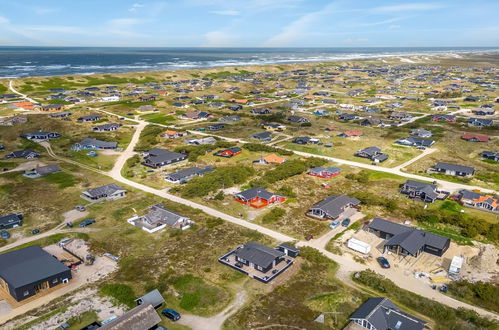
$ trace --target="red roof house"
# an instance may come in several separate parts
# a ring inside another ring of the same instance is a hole
[[[489,137],[481,135],[473,134],[464,134],[461,138],[464,140],[471,142],[487,142],[489,141]]]

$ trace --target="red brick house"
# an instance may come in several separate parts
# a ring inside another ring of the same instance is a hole
[[[243,204],[248,205],[255,208],[260,208],[266,206],[270,204],[283,202],[287,199],[283,196],[279,195],[266,191],[263,187],[257,187],[246,190],[234,195],[235,200]]]

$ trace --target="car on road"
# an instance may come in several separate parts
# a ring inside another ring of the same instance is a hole
[[[334,229],[338,227],[340,224],[341,223],[337,220],[335,220],[331,222],[329,226],[331,228],[329,229]]]
[[[10,238],[10,234],[6,231],[0,231],[0,237],[4,239],[6,239]]]
[[[172,309],[166,308],[164,309],[163,309],[161,313],[166,317],[172,320],[173,321],[178,321],[181,317],[180,313],[179,313]]]
[[[81,227],[85,227],[92,224],[96,222],[95,219],[86,219],[82,221],[79,225]]]
[[[40,230],[38,229],[33,229],[31,233],[33,234],[31,235],[34,235],[40,233]]]
[[[74,208],[78,211],[83,212],[86,210],[85,207],[86,206],[78,205]]]
[[[378,257],[377,260],[380,265],[382,268],[386,268],[386,269],[390,268],[390,265],[387,259],[383,257]]]
[[[349,218],[347,218],[345,219],[341,222],[342,227],[343,226],[344,227],[348,227],[351,221],[351,219]]]

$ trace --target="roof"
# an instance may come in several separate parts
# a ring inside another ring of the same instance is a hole
[[[471,174],[474,173],[474,168],[472,167],[465,166],[442,162],[438,162],[435,166],[436,169],[442,169],[447,170],[460,172],[467,173]]]
[[[13,224],[11,223],[16,223],[23,219],[23,216],[20,214],[7,214],[9,215],[1,216],[0,219],[0,225],[7,226]]]
[[[494,196],[494,195],[479,193],[467,190],[466,191],[465,189],[460,191],[460,199],[463,199],[470,200],[474,203],[485,203],[490,205],[494,208],[495,208],[499,207],[499,197]]]
[[[88,189],[89,190],[84,191],[85,194],[94,197],[103,196],[101,195],[106,195],[108,196],[113,194],[117,191],[126,190],[114,183],[110,183],[112,184],[105,185],[100,187]]]
[[[284,253],[275,249],[265,246],[256,242],[250,242],[243,245],[243,247],[236,250],[235,255],[252,263],[263,268],[266,268],[271,265],[274,260],[279,257],[284,256]]]
[[[61,170],[59,166],[60,165],[55,164],[53,165],[48,165],[36,168],[35,171],[40,175],[44,175],[52,173],[60,172]]]
[[[461,138],[465,140],[475,140],[481,142],[487,142],[489,141],[489,137],[481,135],[473,134],[464,134]]]
[[[51,277],[60,273],[68,270],[69,268],[55,258],[50,254],[37,245],[34,245],[0,255],[0,276],[11,285],[16,288]]]
[[[154,308],[151,304],[142,304],[130,310],[121,316],[108,323],[104,325],[99,329],[104,330],[139,330],[150,329],[162,321],[158,314]]]
[[[262,187],[254,187],[236,194],[236,196],[241,197],[246,200],[250,200],[256,197],[258,197],[262,199],[269,200],[272,196],[276,195],[270,192],[269,192]]]
[[[158,222],[164,223],[170,226],[174,226],[179,220],[184,218],[186,218],[178,214],[168,210],[160,203],[155,205],[151,206],[150,211],[144,216],[144,220],[150,224],[154,224]]]
[[[158,306],[165,302],[165,301],[160,292],[156,289],[155,289],[141,297],[135,300],[139,305],[146,304],[150,304],[154,307]]]
[[[400,309],[387,298],[379,297],[371,297],[350,316],[351,319],[364,319],[368,321],[372,324],[374,328],[379,330],[386,329],[409,330],[422,330],[427,323],[426,322],[400,310]]]
[[[262,140],[266,139],[270,139],[272,137],[272,133],[268,131],[264,131],[264,132],[257,133],[252,136],[252,138]]]
[[[153,163],[161,163],[170,161],[178,159],[186,156],[185,154],[181,154],[176,152],[172,152],[164,149],[156,148],[154,148],[148,151],[149,156],[148,154],[147,158],[148,160],[149,161]]]
[[[368,228],[394,235],[383,245],[388,246],[399,246],[401,247],[411,254],[414,255],[426,245],[439,249],[443,249],[449,243],[450,239],[446,237],[428,232],[412,227],[399,224],[380,218],[374,218],[368,226]]]
[[[111,142],[103,141],[91,138],[85,138],[78,144],[85,146],[95,146],[101,148],[116,148],[117,146],[117,142]]]
[[[343,133],[346,136],[362,136],[364,133],[362,131],[358,130],[348,130]]]
[[[209,166],[207,166],[202,168],[198,167],[193,167],[177,171],[166,175],[166,177],[172,181],[176,181],[196,175],[200,175],[209,172],[213,171],[213,169]]]
[[[340,195],[333,195],[328,197],[312,206],[311,209],[320,209],[326,213],[330,217],[335,218],[339,216],[343,211],[344,207],[350,204],[354,205],[358,205],[360,202],[358,199],[349,197],[349,196],[342,194]]]
[[[364,153],[372,157],[377,154],[380,153],[381,153],[381,149],[378,147],[373,146],[369,147],[362,149],[357,152],[362,153]]]
[[[266,162],[271,163],[279,163],[277,164],[284,163],[286,160],[286,158],[282,157],[279,156],[274,154],[269,154],[271,155],[268,155],[263,158]]]
[[[311,169],[310,169],[309,173],[314,174],[316,173],[319,174],[324,172],[333,174],[341,171],[341,169],[337,167],[315,167]]]

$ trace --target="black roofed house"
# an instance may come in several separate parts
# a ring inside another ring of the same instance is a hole
[[[180,183],[182,184],[197,176],[201,176],[208,172],[210,172],[214,170],[209,166],[207,166],[202,168],[198,167],[193,167],[177,171],[173,173],[168,174],[165,176],[165,180],[169,182],[176,183]]]
[[[235,200],[243,204],[248,205],[248,204],[252,207],[259,208],[275,203],[283,202],[287,199],[283,196],[269,192],[261,187],[255,187],[250,189],[243,191],[234,195]]]
[[[349,197],[349,196],[342,194],[338,195],[332,195],[317,203],[310,207],[307,213],[309,216],[323,220],[335,220],[341,217],[347,217],[352,215],[351,212],[355,213],[359,210],[360,206],[359,207],[360,202],[358,199]]]
[[[5,158],[23,158],[28,159],[39,158],[40,156],[41,155],[37,152],[31,149],[23,149],[25,150],[20,150],[12,152],[11,153],[6,155]]]
[[[388,159],[388,155],[382,153],[380,148],[378,147],[372,146],[374,147],[368,147],[357,151],[357,152],[353,155],[358,157],[371,159],[373,161],[377,163],[382,162]]]
[[[231,147],[229,148],[220,150],[214,153],[215,156],[230,158],[234,156],[239,155],[242,151],[242,149],[238,147]]]
[[[319,139],[313,138],[306,136],[302,137],[297,137],[294,139],[293,139],[292,143],[300,144],[304,145],[309,144],[317,144],[321,141]]]
[[[409,255],[416,257],[422,252],[426,252],[438,256],[442,256],[450,246],[450,239],[446,237],[421,230],[416,228],[403,225],[380,218],[374,218],[367,227],[369,231],[386,240],[384,244],[384,251],[390,251],[402,255]]]
[[[397,144],[406,145],[406,146],[423,147],[431,147],[435,142],[434,140],[417,137],[413,136],[408,136],[410,137],[403,138],[396,141]]]
[[[409,314],[402,311],[387,298],[377,297],[371,297],[363,304],[350,316],[350,320],[357,325],[368,330],[421,330],[425,328],[427,322],[419,319]]]
[[[19,213],[13,213],[4,216],[0,216],[0,229],[9,229],[18,227],[22,225],[23,221],[23,215]]]
[[[80,122],[91,122],[100,120],[101,116],[97,114],[93,114],[91,115],[83,116],[78,118],[77,120]]]
[[[126,190],[114,183],[95,188],[93,188],[83,191],[80,196],[84,199],[91,202],[96,202],[106,200],[114,200],[122,198],[126,196]]]
[[[439,162],[433,167],[433,171],[439,173],[443,173],[447,175],[458,176],[462,176],[464,177],[473,175],[475,171],[473,167],[471,167],[442,162]]]
[[[0,289],[11,296],[19,302],[28,298],[34,296],[60,284],[68,282],[72,277],[71,270],[57,259],[37,245],[34,245],[0,255]]]
[[[497,162],[499,162],[499,152],[485,151],[484,150],[481,154],[481,158],[482,157],[486,159],[490,159],[493,160]]]
[[[251,113],[255,114],[256,115],[268,114],[270,113],[270,109],[268,108],[264,108],[254,107],[256,108],[252,108]]]
[[[495,109],[486,107],[482,107],[480,108],[472,109],[472,112],[476,115],[481,116],[494,115],[495,113]]]
[[[122,125],[118,123],[107,123],[105,124],[96,126],[92,128],[93,131],[98,132],[104,132],[115,131],[119,129]]]
[[[339,119],[344,120],[348,120],[346,121],[353,120],[354,120],[358,118],[356,115],[348,113],[343,113],[339,115]]]
[[[63,110],[65,106],[62,104],[49,104],[41,107],[41,110],[44,111],[59,111]]]
[[[216,124],[208,125],[207,130],[212,131],[218,131],[222,130],[225,126],[225,124],[219,123]]]
[[[359,123],[362,126],[369,126],[376,127],[381,125],[382,123],[382,122],[381,118],[377,117],[373,117],[371,116],[361,120]]]
[[[144,154],[144,160],[142,164],[149,167],[154,168],[159,168],[167,165],[176,163],[187,159],[188,155],[170,151],[163,149],[157,148],[153,148]]]
[[[264,131],[264,132],[257,133],[251,136],[252,139],[255,139],[262,142],[270,142],[272,139],[272,133],[268,131]]]
[[[297,123],[306,123],[310,122],[308,118],[301,116],[291,115],[293,116],[290,116],[286,119],[290,122]]]
[[[21,137],[25,138],[31,141],[39,142],[44,141],[48,141],[52,139],[57,138],[61,136],[59,133],[54,132],[50,132],[36,131],[37,132],[25,133],[27,134],[22,134]]]
[[[60,167],[56,164],[52,164],[54,165],[48,165],[34,168],[34,169],[27,171],[22,175],[29,178],[36,178],[44,176],[50,174],[54,173],[61,172],[61,171]]]
[[[161,204],[156,204],[151,206],[148,213],[142,216],[135,215],[135,216],[127,220],[127,222],[148,232],[151,233],[161,230],[167,226],[173,228],[182,229],[182,230],[190,228],[190,226],[193,222],[190,218],[180,215],[167,209]]]
[[[236,115],[231,115],[233,116],[226,116],[219,118],[219,121],[222,122],[236,122],[240,121],[240,116]]]
[[[149,330],[158,329],[157,327],[161,320],[161,319],[153,305],[149,303],[145,303],[139,305],[128,311],[126,313],[97,328],[100,330]]]
[[[267,283],[283,272],[293,264],[293,258],[298,255],[298,250],[290,246],[282,245],[275,249],[266,246],[256,242],[249,242],[227,253],[218,259],[220,262],[248,275],[253,278],[265,283]]]
[[[432,203],[436,200],[438,196],[438,192],[436,184],[431,184],[424,182],[417,181],[411,180],[407,180],[401,187],[400,193],[404,194],[413,199],[418,199],[424,202]]]
[[[468,121],[468,126],[479,127],[486,127],[493,126],[494,123],[492,119],[478,118],[469,118]]]
[[[82,142],[76,143],[70,148],[73,150],[83,150],[98,149],[103,150],[107,149],[110,150],[117,149],[117,142],[111,142],[103,141],[91,138],[86,138],[81,141]]]
[[[156,309],[162,306],[162,305],[165,301],[158,289],[154,289],[140,298],[134,299],[138,306],[139,305],[146,304],[150,304]]]
[[[64,118],[72,115],[72,113],[70,112],[58,112],[56,113],[52,113],[48,115],[48,117],[53,118]]]
[[[409,114],[406,112],[393,111],[390,115],[389,118],[390,119],[398,121],[407,121],[412,119],[413,117]]]

